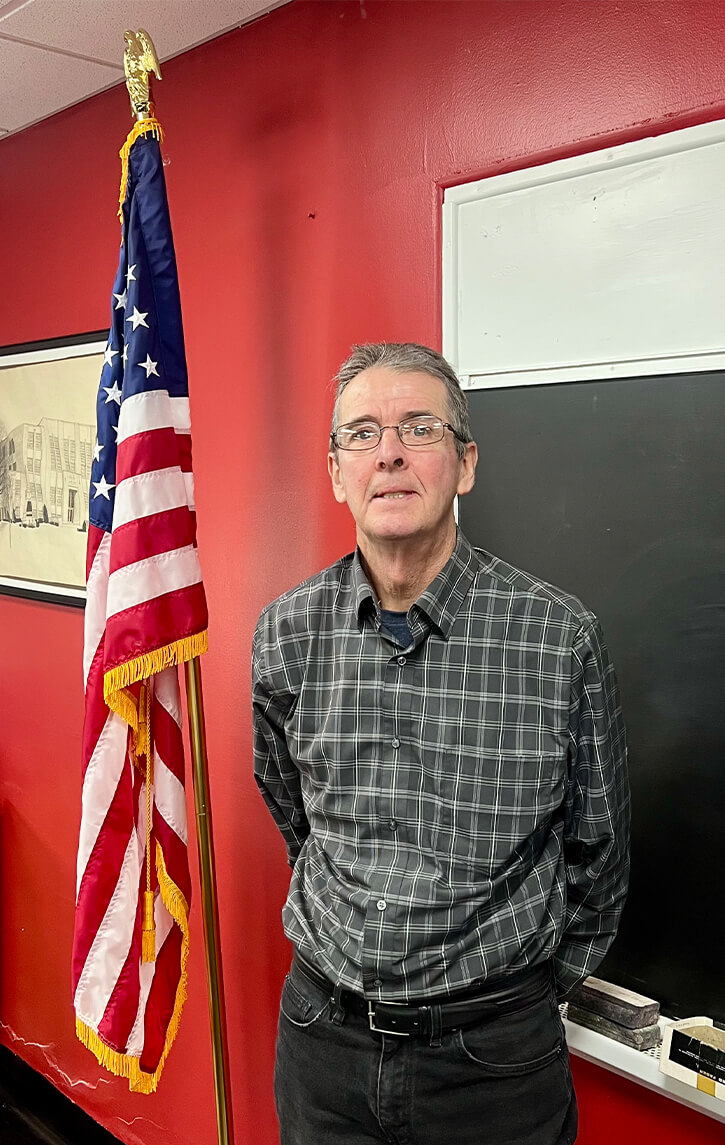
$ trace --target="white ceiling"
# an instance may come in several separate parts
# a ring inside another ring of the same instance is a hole
[[[144,27],[152,36],[161,64],[168,59],[247,22],[283,4],[288,0],[0,0],[0,138],[16,132],[123,80],[124,29]]]

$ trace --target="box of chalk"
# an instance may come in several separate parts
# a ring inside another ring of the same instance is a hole
[[[695,1017],[674,1022],[665,1028],[660,1059],[660,1070],[665,1073],[716,1098],[725,1099],[725,1030],[715,1027],[712,1020],[706,1017]]]

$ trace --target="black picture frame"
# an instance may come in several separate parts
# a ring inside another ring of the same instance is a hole
[[[95,402],[108,330],[103,329],[43,340],[0,346],[0,594],[84,609],[86,597],[84,560],[88,518],[90,469],[95,433]]]

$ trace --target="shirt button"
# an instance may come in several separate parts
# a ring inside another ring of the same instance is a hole
[[[379,899],[376,904],[378,910],[382,912],[386,909],[387,905],[386,901],[382,899]]]
[[[377,978],[373,981],[372,985],[377,988],[382,987],[383,983],[382,979],[378,978]]]
[[[397,659],[397,663],[401,666],[405,665],[407,661],[406,662],[406,657],[402,655],[400,655]]]
[[[400,747],[400,739],[396,737],[392,739],[392,747],[396,749]]]
[[[388,826],[391,831],[396,831],[398,827],[398,824],[396,820],[391,818],[388,823]]]

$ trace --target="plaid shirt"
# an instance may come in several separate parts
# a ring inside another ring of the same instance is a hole
[[[252,650],[256,782],[287,844],[293,875],[282,919],[294,947],[330,979],[374,999],[434,996],[552,958],[560,997],[597,966],[614,937],[627,886],[629,811],[625,735],[614,674],[597,620],[578,600],[476,548],[460,533],[448,564],[407,612],[413,643],[403,648],[381,626],[380,609],[355,552],[267,605],[258,621]]]

